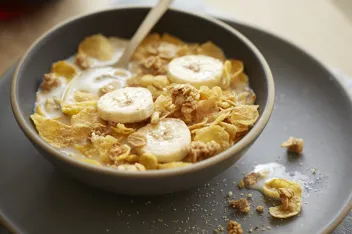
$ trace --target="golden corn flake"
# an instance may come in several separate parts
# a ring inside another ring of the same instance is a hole
[[[61,109],[63,113],[71,116],[77,114],[84,109],[91,108],[96,108],[97,104],[97,101],[83,101],[85,102],[69,103],[61,103]]]
[[[92,129],[98,129],[104,127],[105,127],[104,123],[105,122],[100,119],[96,108],[95,107],[92,107],[84,109],[77,114],[72,116],[71,119],[71,125],[77,127],[86,127]]]
[[[115,126],[117,127],[112,127],[112,129],[115,133],[119,134],[128,135],[136,131],[137,130],[133,128],[129,128],[124,125],[124,124],[119,123]]]
[[[209,41],[201,45],[200,46],[198,49],[198,54],[204,55],[216,58],[222,61],[225,61],[225,56],[222,50],[223,49],[221,49],[213,43]]]
[[[246,91],[239,92],[236,96],[236,103],[242,105],[253,105],[255,103],[256,97],[255,93],[251,89],[247,89]]]
[[[167,169],[178,168],[187,166],[192,165],[192,163],[180,162],[169,162],[171,163],[166,163],[160,164],[159,162],[157,169]]]
[[[75,91],[74,96],[74,100],[77,102],[94,101],[99,99],[98,96],[95,95],[91,93],[80,91]]]
[[[203,121],[192,125],[188,126],[189,130],[194,130],[202,128],[206,126],[207,126],[208,118],[204,118]]]
[[[227,63],[227,71],[230,77],[231,86],[234,87],[239,84],[244,84],[248,85],[248,77],[243,73],[244,69],[244,67],[243,62],[239,60],[235,60],[231,59],[226,61],[225,64]]]
[[[77,75],[77,71],[75,67],[74,66],[70,64],[65,61],[58,61],[52,65],[51,72],[56,74],[57,76],[61,76],[66,78],[69,81],[75,76]]]
[[[77,144],[75,145],[75,149],[79,151],[80,153],[86,157],[91,158],[95,157],[99,155],[99,153],[96,147],[91,143],[87,143],[85,144]]]
[[[295,195],[301,197],[302,195],[302,189],[300,185],[298,183],[281,178],[275,178],[268,181],[266,181],[263,187],[263,194],[267,196],[274,199],[278,199],[280,198],[279,189],[281,188],[285,188],[289,189],[293,191]]]
[[[80,142],[84,140],[89,136],[90,132],[88,128],[81,127],[77,127],[66,125],[56,120],[51,119],[47,119],[37,114],[33,114],[35,115],[31,115],[31,120],[32,119],[40,136],[46,141],[50,144],[56,147],[66,147],[71,146]]]
[[[217,125],[211,125],[213,126],[206,127],[196,130],[195,134],[194,141],[209,142],[214,141],[221,145],[222,148],[225,149],[229,146],[229,134],[221,127]]]
[[[221,84],[224,89],[227,89],[230,85],[232,76],[231,72],[232,68],[231,62],[228,60],[226,60],[224,64],[223,71],[223,75],[221,79]]]
[[[237,90],[243,91],[244,90],[248,87],[249,82],[248,80],[248,76],[244,73],[243,72],[239,74],[234,78],[236,79],[232,79],[231,83],[231,87]]]
[[[240,125],[251,126],[255,123],[259,116],[258,107],[260,106],[256,105],[240,105],[235,107],[231,113],[231,115],[230,120],[232,124]]]
[[[139,163],[143,165],[147,170],[151,170],[156,169],[158,165],[158,161],[156,157],[156,156],[153,155],[149,153],[145,153],[139,157]]]
[[[96,34],[85,38],[79,45],[78,49],[78,53],[103,61],[109,60],[112,59],[114,52],[114,48],[106,37],[100,34]]]
[[[224,129],[229,135],[230,141],[233,142],[235,141],[235,139],[237,131],[237,127],[234,125],[224,122],[220,122],[219,125],[224,128]]]
[[[98,166],[103,166],[96,160],[90,159],[82,157],[76,157],[78,156],[74,157],[73,158],[77,160],[91,165]]]
[[[284,188],[285,189],[279,189],[279,192],[281,201],[281,205],[269,208],[269,212],[273,217],[278,218],[288,218],[296,215],[300,212],[302,204],[302,200],[300,196],[296,196],[294,192],[292,190]]]
[[[205,118],[211,114],[218,111],[218,107],[216,102],[214,99],[210,99],[208,100],[202,100],[197,103],[196,110],[196,119],[199,121],[203,120]]]

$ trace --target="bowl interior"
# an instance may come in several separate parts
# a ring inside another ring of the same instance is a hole
[[[30,119],[30,115],[33,114],[36,92],[41,82],[44,73],[49,72],[52,63],[69,57],[75,54],[79,43],[87,36],[92,34],[101,33],[107,36],[116,36],[130,39],[150,9],[148,8],[117,8],[80,17],[58,26],[46,34],[33,45],[27,53],[18,67],[12,87],[12,103],[16,118],[26,134],[33,143],[45,143],[39,137]],[[245,70],[249,77],[251,86],[257,95],[257,103],[260,107],[259,111],[261,116],[254,127],[243,139],[234,146],[223,152],[221,157],[214,157],[199,164],[198,169],[217,161],[218,162],[233,155],[247,147],[256,139],[266,124],[272,111],[274,90],[271,74],[268,66],[258,50],[244,37],[239,33],[233,31],[229,26],[188,13],[169,9],[152,31],[161,33],[166,32],[188,42],[195,42],[202,43],[210,40],[223,49],[227,57],[239,59],[245,63]],[[45,146],[47,151],[50,147]]]

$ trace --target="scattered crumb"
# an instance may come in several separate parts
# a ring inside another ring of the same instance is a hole
[[[260,205],[259,204],[256,208],[256,211],[260,213],[262,213],[264,211],[264,207]]]
[[[244,181],[243,179],[244,185],[247,189],[248,188],[256,184],[258,180],[259,176],[259,174],[254,172],[252,172],[250,173],[244,177]]]
[[[297,153],[298,155],[302,154],[304,145],[304,143],[303,139],[299,138],[289,137],[289,139],[281,144],[281,147],[286,148],[290,152]]]
[[[228,234],[243,234],[243,230],[241,226],[238,222],[230,220],[227,225],[227,228]]]
[[[312,174],[316,174],[317,169],[316,168],[312,168],[311,170]]]
[[[244,187],[244,181],[242,180],[240,180],[238,184],[238,188],[241,189]]]
[[[248,198],[252,198],[253,196],[250,192],[247,196]]]
[[[250,209],[250,207],[247,199],[243,198],[242,198],[238,200],[234,200],[230,201],[230,206],[231,206],[237,210],[243,213],[249,213]]]
[[[230,197],[234,196],[233,195],[233,192],[231,191],[229,191],[227,196]]]

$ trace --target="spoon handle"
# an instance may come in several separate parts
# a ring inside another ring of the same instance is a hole
[[[142,23],[139,27],[126,48],[123,54],[120,58],[116,65],[118,67],[127,67],[130,60],[135,50],[141,42],[146,36],[161,17],[166,11],[169,7],[169,5],[174,1],[172,0],[159,0],[158,4],[151,9],[146,17]]]

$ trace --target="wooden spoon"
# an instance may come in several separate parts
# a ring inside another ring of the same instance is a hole
[[[142,23],[139,27],[134,35],[128,44],[119,60],[116,64],[116,67],[127,68],[128,68],[128,64],[135,50],[141,42],[159,20],[169,7],[169,5],[174,1],[172,0],[159,0],[158,4],[152,8]]]

